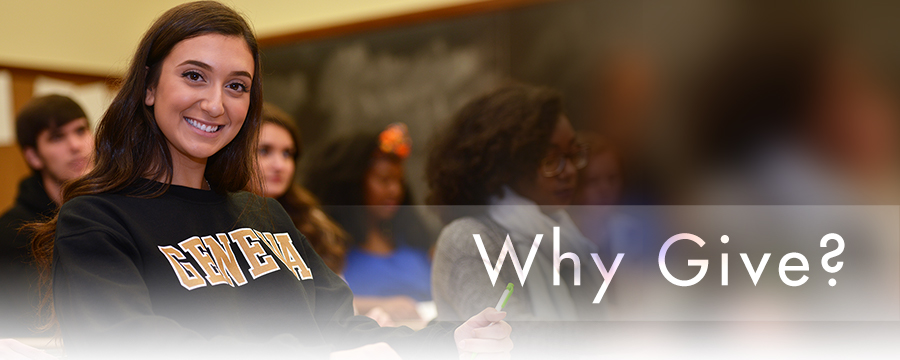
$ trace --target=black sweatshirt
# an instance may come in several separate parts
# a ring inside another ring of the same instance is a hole
[[[47,336],[36,330],[38,323],[36,309],[39,303],[39,295],[36,290],[38,282],[38,271],[31,258],[30,245],[30,237],[26,231],[18,231],[24,224],[52,216],[56,206],[44,189],[40,174],[36,173],[20,182],[15,204],[0,219],[0,338]]]
[[[280,358],[324,358],[329,352],[384,341],[404,356],[417,357],[456,354],[452,334],[456,324],[438,324],[416,332],[408,328],[382,328],[369,318],[353,315],[352,294],[344,281],[326,267],[277,202],[244,192],[225,195],[173,185],[163,195],[153,198],[135,197],[136,187],[119,193],[75,197],[60,209],[54,255],[53,276],[54,304],[68,355],[81,357],[148,358],[199,356],[205,358],[274,355]],[[140,186],[159,189],[160,183],[145,181]]]

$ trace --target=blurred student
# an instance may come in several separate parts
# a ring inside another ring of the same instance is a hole
[[[338,274],[342,273],[345,261],[347,234],[322,211],[317,199],[294,180],[296,165],[302,153],[299,130],[288,114],[271,104],[265,103],[263,108],[257,157],[263,183],[262,192],[264,196],[276,199],[284,208],[297,228],[307,237],[316,252],[331,270]]]
[[[50,95],[32,99],[22,109],[16,118],[16,130],[17,140],[26,162],[33,172],[31,176],[21,181],[15,203],[0,218],[0,284],[0,337],[20,337],[33,336],[43,331],[38,330],[36,311],[39,300],[36,291],[39,276],[28,247],[31,240],[26,231],[19,231],[23,224],[52,216],[59,205],[62,184],[82,175],[90,169],[93,146],[93,136],[84,112],[80,106],[67,96]]]
[[[434,256],[433,291],[440,319],[461,319],[478,312],[479,307],[494,302],[507,283],[513,283],[517,289],[506,307],[510,320],[573,320],[586,317],[599,282],[594,271],[586,271],[591,252],[596,252],[596,247],[582,235],[564,209],[571,204],[576,188],[577,171],[587,166],[587,149],[576,140],[575,132],[563,110],[561,99],[555,91],[524,85],[512,84],[472,100],[459,110],[430,150],[426,171],[430,192],[428,204],[441,206],[441,216],[447,224],[439,236]],[[494,286],[473,240],[474,233],[479,235],[490,259],[496,259],[508,234],[522,266],[530,255],[537,234],[543,234],[543,242],[538,247],[523,287],[512,264],[504,263]],[[572,260],[563,261],[559,272],[563,277],[557,286],[553,284],[554,227],[560,227],[560,253],[575,252],[581,259],[580,286],[574,286]]]
[[[859,46],[834,39],[820,32],[794,31],[735,36],[734,46],[724,49],[711,67],[695,102],[693,138],[694,158],[700,169],[685,172],[701,177],[689,182],[696,185],[693,202],[721,204],[815,205],[895,203],[900,196],[900,189],[896,185],[900,176],[900,128],[897,121],[900,111],[897,100],[897,87],[888,80],[891,76],[873,54]]]
[[[617,151],[610,142],[599,135],[594,133],[584,133],[579,136],[588,150],[588,159],[584,169],[578,173],[578,184],[572,205],[615,205],[619,204],[622,196],[624,175],[620,157]]]
[[[578,174],[578,180],[572,206],[568,211],[574,222],[587,238],[598,247],[600,256],[604,262],[612,262],[618,252],[628,254],[628,258],[622,261],[627,262],[653,260],[655,263],[658,247],[652,245],[649,233],[656,228],[651,221],[652,217],[652,208],[643,206],[626,206],[622,204],[625,185],[624,167],[618,149],[604,137],[596,133],[586,132],[578,136],[585,143],[589,154],[586,166]],[[613,295],[607,290],[607,296]]]
[[[299,130],[290,116],[282,110],[271,104],[264,103],[257,159],[263,186],[260,190],[264,196],[276,199],[284,208],[297,228],[306,236],[313,248],[331,270],[341,276],[345,262],[348,235],[321,208],[317,199],[307,190],[293,180],[297,163],[302,153]],[[365,315],[375,319],[381,326],[393,326],[394,322],[390,315],[381,308],[370,308]],[[356,296],[353,304],[360,302],[364,304],[369,300],[365,297]]]
[[[418,319],[417,302],[431,300],[431,264],[428,253],[433,241],[413,208],[405,178],[404,162],[411,150],[411,142],[404,124],[394,123],[378,134],[360,132],[333,140],[325,146],[308,171],[306,185],[319,198],[333,217],[350,235],[352,245],[348,253],[343,275],[357,298],[355,302],[360,313],[366,313],[372,308],[381,307],[396,319]]]

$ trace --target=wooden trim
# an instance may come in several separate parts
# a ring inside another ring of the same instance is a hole
[[[551,2],[560,0],[486,0],[477,2],[450,6],[442,8],[426,10],[410,13],[325,27],[264,37],[260,37],[258,41],[261,47],[275,46],[290,43],[315,40],[395,27],[412,25],[478,14],[495,12]]]
[[[115,89],[119,80],[118,78],[53,71],[6,66],[0,64],[0,70],[6,70],[10,72],[12,76],[13,85],[13,109],[16,114],[32,97],[35,79],[39,76],[44,76],[65,81],[71,82],[78,85],[95,82],[102,81],[111,89]]]
[[[97,75],[55,71],[38,69],[36,68],[28,68],[13,66],[7,66],[0,63],[0,70],[4,69],[25,76],[35,77],[41,75],[71,82],[77,84],[82,84],[100,81],[103,81],[107,83],[114,83],[120,80],[116,77],[104,76]]]

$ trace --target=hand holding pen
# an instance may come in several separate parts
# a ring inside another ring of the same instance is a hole
[[[461,360],[470,360],[477,355],[479,360],[496,359],[509,359],[513,344],[509,336],[512,330],[509,324],[503,321],[507,313],[500,311],[512,293],[512,284],[509,284],[498,302],[496,308],[487,308],[468,320],[462,325],[456,329],[454,336]]]

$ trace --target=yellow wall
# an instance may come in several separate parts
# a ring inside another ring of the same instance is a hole
[[[25,1],[3,0],[0,9],[0,65],[106,76],[117,76],[122,74],[129,58],[141,35],[155,18],[170,7],[186,1],[173,0],[134,1],[130,0],[33,0]],[[259,37],[263,37],[420,11],[480,1],[474,0],[222,0],[246,15],[255,28]]]

